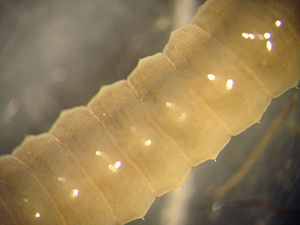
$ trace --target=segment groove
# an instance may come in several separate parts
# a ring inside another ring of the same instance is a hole
[[[12,219],[15,225],[19,225],[15,219],[15,218],[12,213],[11,211],[7,206],[7,205],[1,197],[0,198],[0,202],[4,208],[5,208],[9,215]],[[2,181],[0,178],[0,183]]]
[[[244,60],[240,60],[239,58],[238,62],[240,62],[243,66],[243,67],[250,75],[261,89],[265,94],[268,98],[272,99],[273,98],[272,94],[261,80],[247,64]],[[233,55],[235,59],[238,59],[236,54],[232,49],[227,46],[222,42],[218,39],[212,35],[208,35],[210,34],[203,28],[205,27],[201,27],[199,23],[197,25],[193,24],[188,24],[195,28],[196,31],[197,29],[197,32],[203,33],[207,35],[213,40],[214,40],[219,43],[225,48]]]
[[[54,200],[48,192],[46,188],[40,181],[36,175],[27,164],[20,159],[16,156],[12,154],[12,157],[23,167],[28,171],[37,182],[40,186],[42,190],[49,200],[54,208],[56,212],[61,219],[63,224],[66,225],[68,225],[67,224],[63,215],[58,208],[57,205]]]
[[[220,118],[217,114],[208,104],[201,96],[197,95],[193,89],[193,87],[191,87],[188,82],[186,82],[187,86],[190,86],[190,89],[194,94],[196,96],[197,96],[200,102],[206,109],[207,110],[214,116],[221,126],[225,128],[230,136],[234,136],[232,132],[226,124]],[[170,64],[175,71],[180,75],[181,75],[176,67],[176,66],[168,56],[163,52],[162,54]],[[183,79],[185,82],[184,76]]]
[[[102,127],[107,133],[110,137],[115,146],[118,150],[119,153],[135,168],[142,176],[147,184],[155,195],[156,196],[158,197],[158,195],[150,182],[149,178],[146,175],[137,165],[134,161],[131,160],[125,152],[121,151],[121,148],[115,139],[113,135],[106,127],[103,122],[92,110],[88,108],[88,111]],[[106,111],[112,120],[114,120],[113,119],[110,113]],[[105,108],[102,104],[101,106],[104,110]]]
[[[244,60],[238,59],[236,52],[231,48],[226,45],[214,36],[211,36],[212,40],[217,41],[215,42],[220,43],[223,48],[227,50],[226,52],[231,58],[239,63],[240,68],[245,69],[245,70],[247,73],[248,79],[252,79],[258,88],[258,89],[262,91],[263,95],[265,95],[269,103],[272,98],[273,98],[272,94],[268,89],[264,83],[262,81],[256,74],[248,65]],[[200,27],[194,24],[191,24],[191,27],[195,28],[196,31],[202,33],[203,33],[204,29],[204,28],[199,29]],[[236,135],[231,135],[234,136]]]
[[[139,101],[144,110],[147,117],[153,126],[159,130],[163,135],[173,143],[174,143],[177,148],[182,155],[183,157],[190,166],[193,167],[193,165],[187,156],[182,149],[175,140],[164,131],[156,121],[155,121],[147,108],[144,103],[141,96],[139,96],[137,92],[134,88],[127,79],[127,84],[129,85],[130,89],[137,98]]]
[[[62,142],[61,140],[52,134],[50,134],[51,137],[61,145],[74,161],[77,166],[81,172],[85,175],[89,182],[95,190],[104,200],[106,205],[107,205],[112,217],[113,217],[116,224],[119,224],[118,220],[114,213],[110,204],[107,200],[103,193],[96,185],[93,180],[90,176],[81,165],[80,161],[78,160],[77,159],[72,152],[68,149],[67,145]]]

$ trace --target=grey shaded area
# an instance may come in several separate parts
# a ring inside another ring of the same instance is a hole
[[[29,134],[36,134],[47,131],[57,117],[61,110],[87,103],[101,86],[125,78],[135,66],[138,59],[160,51],[167,41],[172,27],[172,17],[175,5],[173,0],[89,0],[85,1],[65,0],[42,1],[0,0],[0,154],[9,153]],[[237,207],[230,209],[222,208],[212,212],[214,191],[219,187],[245,162],[274,119],[288,104],[292,96],[297,91],[293,90],[274,101],[262,120],[262,124],[254,126],[244,133],[234,138],[220,155],[216,162],[208,161],[193,170],[190,185],[184,188],[192,192],[192,196],[187,203],[183,216],[186,224],[296,224],[300,217],[298,213],[284,214],[276,213],[261,207]],[[299,133],[300,104],[298,103],[263,155],[240,183],[225,196],[222,203],[251,199],[266,199],[286,209],[299,210],[299,176],[300,172]],[[161,223],[163,215],[168,211],[171,195],[166,195],[154,203],[144,220],[138,220],[129,224],[151,225]]]
[[[81,1],[66,0],[62,1],[0,1],[0,88],[1,92],[0,101],[1,109],[0,113],[1,153],[8,153],[21,142],[26,135],[40,133],[48,130],[62,109],[84,104],[104,85],[126,77],[135,66],[139,58],[150,55],[162,49],[168,38],[171,25],[172,8],[169,1],[131,0],[114,1],[98,0]]]
[[[216,161],[211,160],[204,163],[193,169],[192,173],[188,176],[188,184],[183,188],[182,195],[186,195],[185,190],[193,193],[189,196],[187,204],[180,200],[177,204],[185,204],[183,218],[181,218],[184,222],[175,224],[198,225],[226,225],[230,224],[235,225],[245,224],[254,225],[266,224],[270,225],[289,224],[300,224],[300,181],[299,177],[300,173],[300,134],[299,130],[300,118],[300,103],[299,101],[287,118],[284,121],[278,132],[271,140],[261,156],[246,174],[223,198],[216,202],[214,199],[214,195],[217,189],[221,186],[246,162],[261,140],[267,133],[271,125],[281,113],[288,105],[295,94],[298,94],[298,90],[293,89],[279,98],[274,100],[262,118],[261,123],[253,126],[240,135],[233,137],[230,142],[220,154]],[[139,220],[131,223],[140,225],[167,224],[173,223],[162,223],[162,218],[164,213],[169,213],[167,209],[171,207],[169,198],[174,198],[169,194],[158,199],[145,217],[145,221]],[[272,207],[268,208],[266,202],[271,203]],[[174,213],[170,215],[174,217],[178,215]],[[276,206],[280,208],[277,212]]]

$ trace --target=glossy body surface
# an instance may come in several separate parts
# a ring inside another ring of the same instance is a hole
[[[124,223],[144,215],[155,198],[182,185],[192,166],[216,157],[233,135],[237,135],[251,125],[259,121],[271,99],[296,86],[299,79],[299,52],[300,47],[296,13],[286,13],[295,8],[290,0],[285,3],[275,3],[271,1],[211,1],[204,5],[190,24],[172,33],[170,40],[162,52],[142,60],[130,75],[127,81],[121,81],[109,86],[103,87],[87,106],[76,108],[63,112],[47,134],[28,137],[11,155],[2,157],[0,162],[1,193],[10,193],[1,197],[2,217],[9,224],[109,224]],[[74,212],[83,216],[73,217]],[[227,35],[223,35],[226,26]]]

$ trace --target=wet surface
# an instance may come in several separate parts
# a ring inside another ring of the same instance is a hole
[[[153,1],[147,0],[119,1],[109,4],[106,0],[78,2],[69,0],[63,1],[0,1],[0,133],[0,154],[9,153],[29,134],[36,134],[47,131],[55,120],[61,110],[86,103],[98,91],[101,86],[126,77],[136,64],[138,59],[161,50],[168,39],[172,24],[172,15],[174,8],[172,1]],[[294,89],[273,102],[261,122],[232,140],[215,162],[209,161],[194,169],[184,189],[185,193],[167,195],[157,200],[151,208],[144,221],[138,220],[130,224],[171,224],[166,218],[177,219],[173,224],[289,224],[300,221],[299,189],[300,159],[299,127],[300,109],[298,102],[262,155],[244,177],[223,198],[216,202],[212,199],[216,190],[224,184],[247,160],[269,128],[271,124],[290,102],[296,90]]]

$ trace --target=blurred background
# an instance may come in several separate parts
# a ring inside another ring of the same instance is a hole
[[[0,0],[0,154],[9,153],[20,144],[26,135],[41,133],[47,131],[63,109],[85,104],[96,94],[101,86],[126,78],[139,59],[160,51],[167,42],[170,31],[186,23],[204,1],[196,0],[91,0],[82,1],[70,0]],[[143,220],[137,220],[131,223],[142,225],[243,224],[293,224],[300,223],[300,198],[299,193],[300,151],[300,103],[295,103],[287,117],[280,120],[278,133],[272,134],[272,138],[254,163],[221,198],[214,199],[215,192],[248,161],[263,138],[272,132],[271,125],[288,106],[298,91],[295,88],[274,101],[262,119],[261,124],[255,125],[241,135],[234,137],[230,143],[221,153],[216,161],[209,161],[194,169],[183,188],[157,199]]]

